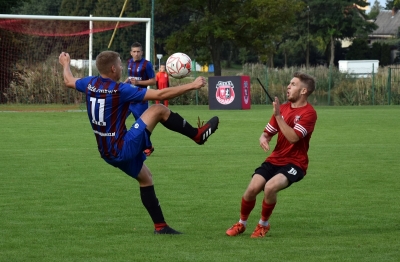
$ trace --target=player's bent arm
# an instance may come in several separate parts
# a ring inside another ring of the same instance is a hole
[[[145,95],[143,100],[166,100],[174,98],[192,90],[195,90],[200,88],[204,86],[205,84],[205,79],[202,77],[198,77],[193,82],[183,85],[171,88],[166,88],[159,90],[152,89],[148,89]]]
[[[288,141],[292,144],[293,144],[299,141],[300,139],[299,137],[294,130],[294,129],[289,126],[284,120],[281,115],[276,115],[275,118],[279,126],[280,130]]]
[[[79,78],[75,78],[72,73],[70,69],[70,60],[71,62],[70,56],[69,54],[65,52],[61,52],[61,53],[59,56],[59,62],[63,67],[63,76],[65,85],[70,88],[76,88],[75,84],[76,82]]]
[[[75,78],[72,74],[69,64],[63,67],[63,72],[64,82],[67,87],[72,88],[76,88],[76,81],[80,78]]]
[[[150,86],[156,85],[156,79],[154,78],[150,78],[152,79],[144,80],[136,80],[135,85]]]

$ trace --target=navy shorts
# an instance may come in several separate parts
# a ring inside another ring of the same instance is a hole
[[[273,177],[278,174],[281,173],[287,177],[289,181],[289,183],[288,187],[293,183],[298,182],[303,179],[304,175],[304,174],[303,170],[299,167],[293,164],[288,164],[284,166],[277,166],[272,164],[268,162],[263,162],[260,167],[256,168],[254,174],[252,175],[258,174],[262,176],[266,181],[268,181]]]
[[[125,136],[123,145],[118,158],[114,159],[103,159],[108,163],[113,166],[118,168],[133,178],[137,178],[139,173],[142,168],[143,164],[146,159],[146,155],[143,153],[144,149],[149,147],[149,144],[151,147],[150,136],[150,132],[146,129],[147,125],[139,118],[132,126]]]
[[[138,120],[143,113],[149,108],[149,104],[148,101],[143,101],[145,102],[139,102],[131,103],[129,107],[129,109],[132,113],[136,121],[137,120]]]

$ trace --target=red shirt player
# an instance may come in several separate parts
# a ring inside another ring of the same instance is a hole
[[[157,89],[161,89],[168,88],[169,86],[169,78],[168,74],[165,69],[165,65],[160,65],[160,67],[159,71],[156,75],[156,85]],[[164,100],[164,104],[167,108],[168,106],[168,100]],[[156,104],[159,104],[160,101],[156,101]]]
[[[277,142],[275,148],[269,157],[256,169],[248,186],[242,197],[241,203],[240,220],[225,232],[229,236],[235,236],[244,232],[247,225],[247,220],[256,203],[256,196],[262,191],[264,191],[264,196],[262,204],[261,217],[251,237],[256,238],[264,237],[271,227],[268,221],[277,201],[277,196],[278,192],[288,187],[293,183],[298,182],[305,176],[308,165],[308,155],[309,143],[317,118],[316,110],[307,102],[307,98],[315,89],[315,82],[314,78],[306,74],[297,72],[287,87],[287,96],[288,102],[281,105],[277,97],[273,103],[273,114],[269,122],[266,126],[259,140],[261,148],[266,152],[270,150],[269,143],[274,134],[278,134]]]

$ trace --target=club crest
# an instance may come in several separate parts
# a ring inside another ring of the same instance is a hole
[[[233,81],[219,81],[216,86],[216,99],[220,104],[227,105],[231,103],[232,103],[235,98],[234,86],[232,82]]]

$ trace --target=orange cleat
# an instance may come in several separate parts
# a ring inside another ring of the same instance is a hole
[[[258,224],[251,236],[251,238],[261,238],[265,236],[269,230],[270,229],[270,225],[268,224],[267,226],[263,226],[259,224]]]
[[[236,236],[244,232],[246,228],[242,223],[239,222],[235,224],[226,231],[226,235],[231,236]]]

